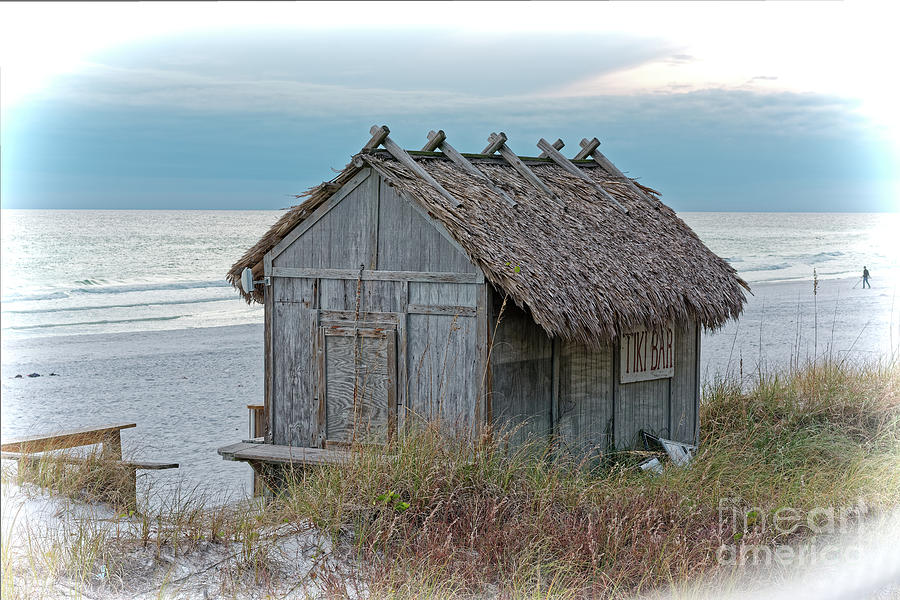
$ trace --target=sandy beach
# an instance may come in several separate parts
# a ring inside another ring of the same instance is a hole
[[[180,462],[179,470],[154,472],[149,476],[162,483],[180,479],[209,486],[218,493],[239,494],[249,485],[250,469],[246,465],[224,461],[215,453],[218,447],[248,437],[247,404],[261,403],[263,375],[262,324],[252,325],[98,335],[34,338],[3,345],[2,388],[3,435],[10,435],[116,422],[136,422],[138,427],[122,431],[124,452],[137,451],[146,459]],[[15,374],[41,373],[41,378],[15,378]]]

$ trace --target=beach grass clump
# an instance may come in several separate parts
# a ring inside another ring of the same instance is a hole
[[[515,432],[496,432],[473,439],[432,423],[398,437],[385,452],[360,444],[345,465],[294,471],[278,502],[288,521],[311,522],[333,537],[360,569],[353,575],[371,590],[389,597],[418,597],[432,593],[480,595],[491,591],[502,596],[620,597],[688,582],[721,570],[718,548],[737,541],[763,546],[801,541],[815,529],[804,518],[817,510],[847,511],[851,518],[863,518],[858,506],[873,510],[900,505],[900,371],[897,364],[860,366],[826,362],[793,372],[763,376],[747,390],[727,378],[703,390],[700,451],[687,469],[669,465],[656,477],[633,467],[639,457],[629,453],[612,454],[599,464],[578,463],[556,457],[551,443],[533,441],[513,447],[508,442]],[[776,512],[790,508],[797,516],[798,526],[788,534],[770,526]]]
[[[21,456],[13,465],[11,460],[3,465],[2,475],[3,483],[28,484],[50,491],[57,495],[86,502],[103,502],[119,507],[133,506],[135,487],[134,470],[115,458],[94,449],[88,452],[80,452],[76,450],[65,450]]]

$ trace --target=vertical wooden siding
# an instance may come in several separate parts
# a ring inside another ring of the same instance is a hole
[[[605,452],[612,446],[612,429],[614,408],[612,350],[611,346],[600,352],[591,349],[580,343],[560,340],[557,345],[559,354],[558,421],[557,430],[562,449],[574,456],[595,455]]]
[[[545,332],[533,321],[528,313],[518,308],[510,300],[506,304],[494,337],[490,356],[492,381],[491,400],[494,426],[498,428],[516,428],[514,442],[530,438],[549,439],[552,428],[553,343]],[[499,314],[503,296],[499,294],[493,294],[492,315]],[[495,327],[493,321],[488,327]]]
[[[283,251],[273,259],[274,267],[359,269],[360,265],[369,265],[372,249],[373,237],[370,232],[375,225],[371,204],[377,203],[377,183],[379,178],[373,173]]]
[[[408,397],[407,404],[409,411],[407,418],[414,417],[428,420],[439,419],[448,424],[469,427],[474,423],[475,407],[479,381],[476,372],[475,317],[465,317],[441,315],[408,314],[407,319],[407,349]]]
[[[697,377],[699,368],[698,361],[698,354],[699,344],[698,333],[699,329],[696,323],[688,323],[676,331],[676,363],[675,374],[671,381],[670,437],[675,440],[693,444],[697,443],[695,432],[699,396],[698,381]]]
[[[377,258],[378,269],[385,270],[433,272],[450,272],[473,273],[478,271],[465,255],[456,248],[433,226],[414,210],[408,201],[400,196],[396,190],[382,181],[380,185],[380,196],[378,220],[379,228]]]

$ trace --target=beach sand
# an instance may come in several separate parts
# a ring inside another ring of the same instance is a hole
[[[180,462],[181,469],[145,474],[160,488],[180,480],[208,487],[215,494],[241,495],[249,489],[250,469],[246,464],[222,461],[215,449],[248,437],[248,412],[245,405],[263,402],[263,335],[261,323],[235,326],[95,335],[43,337],[4,341],[2,359],[2,432],[5,436],[113,422],[137,422],[137,428],[122,431],[125,453],[137,451],[142,458]],[[815,343],[813,323],[818,312],[818,356],[831,347],[834,356],[860,361],[888,355],[900,342],[900,298],[892,309],[896,288],[877,283],[873,289],[853,288],[854,280],[829,280],[820,282],[814,305],[812,282],[757,284],[740,323],[731,323],[718,332],[703,334],[702,373],[707,380],[727,371],[753,377],[759,364],[770,369],[789,366],[792,357],[812,358]],[[34,372],[42,374],[40,378],[14,378]]]

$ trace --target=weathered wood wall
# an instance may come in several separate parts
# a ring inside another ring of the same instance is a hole
[[[600,353],[580,343],[560,340],[557,344],[558,352],[558,421],[557,430],[562,448],[573,456],[598,455],[607,451],[612,444],[614,396],[613,377],[613,354],[611,346]]]
[[[357,367],[349,363],[350,346],[324,334],[324,324],[354,323],[358,311],[361,326],[391,329],[386,341],[396,359],[390,373],[376,369],[380,389],[390,383],[397,422],[401,426],[416,415],[429,419],[440,417],[455,424],[474,424],[483,368],[479,347],[477,309],[484,278],[456,244],[420,210],[371,171],[355,178],[319,209],[269,254],[272,308],[269,315],[271,346],[269,356],[271,440],[278,445],[319,446],[325,440],[347,439],[352,417],[336,413],[351,410],[346,400]],[[379,407],[362,407],[381,425],[388,415]],[[360,268],[385,279],[360,277]]]
[[[516,307],[512,300],[507,301],[502,313],[503,296],[496,293],[492,295],[492,313],[494,321],[488,325],[493,329],[497,324],[490,355],[491,361],[492,389],[490,398],[494,428],[516,430],[511,440],[518,442],[528,439],[549,439],[552,429],[553,342],[544,331],[533,321],[528,313]],[[501,319],[496,323],[497,315]]]
[[[494,427],[518,427],[517,440],[532,437],[549,439],[555,434],[562,450],[575,456],[595,455],[612,450],[640,446],[639,431],[643,429],[664,437],[688,443],[696,443],[699,390],[697,386],[699,338],[695,324],[688,324],[678,329],[675,376],[671,378],[625,384],[619,384],[617,348],[610,344],[599,352],[579,343],[562,340],[552,340],[532,321],[527,312],[517,308],[510,300],[504,309],[491,350],[492,391],[490,396]],[[502,301],[502,294],[492,292],[491,330],[493,330]]]

